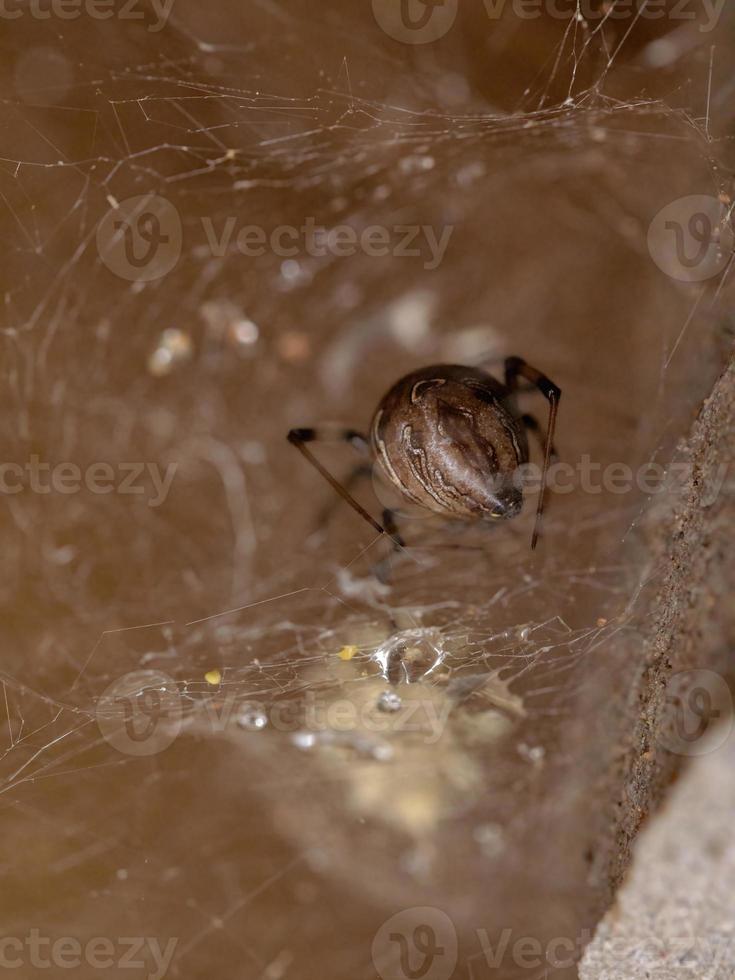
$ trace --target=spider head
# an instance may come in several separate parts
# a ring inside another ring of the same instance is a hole
[[[523,505],[523,493],[517,486],[506,486],[489,493],[491,508],[484,510],[483,518],[489,520],[510,519],[517,516],[521,512]]]

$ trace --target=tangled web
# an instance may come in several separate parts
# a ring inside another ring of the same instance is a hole
[[[339,33],[336,8],[317,26],[304,10],[256,4],[252,40],[229,41],[222,8],[205,31],[193,10],[176,8],[162,34],[80,23],[84,57],[59,44],[59,26],[22,22],[30,44],[10,60],[14,96],[2,103],[8,140],[1,171],[9,284],[4,303],[4,433],[12,460],[91,466],[143,464],[136,492],[24,492],[7,496],[2,601],[9,609],[3,695],[7,718],[1,790],[22,842],[29,816],[58,822],[36,876],[43,883],[49,868],[78,877],[77,899],[58,918],[98,924],[115,916],[128,874],[143,875],[154,836],[172,815],[126,793],[114,805],[105,795],[139,778],[177,793],[192,754],[202,753],[214,813],[189,815],[198,843],[218,836],[236,854],[243,841],[225,811],[232,798],[267,817],[284,849],[269,843],[276,869],[302,854],[318,880],[336,880],[379,901],[386,882],[404,897],[430,882],[449,888],[457,827],[471,828],[459,859],[501,860],[532,827],[531,800],[553,808],[553,781],[573,759],[566,727],[577,720],[591,665],[641,642],[641,615],[657,580],[646,545],[673,505],[638,493],[553,497],[538,554],[528,550],[528,520],[491,534],[413,522],[385,587],[372,574],[384,545],[350,513],[317,520],[328,491],[292,457],[283,437],[290,426],[332,420],[365,425],[385,387],[416,364],[450,360],[496,365],[504,354],[525,353],[560,381],[565,394],[559,439],[563,456],[671,464],[678,438],[717,366],[729,269],[696,286],[664,278],[647,251],[646,229],[661,206],[686,194],[717,195],[729,209],[728,142],[713,136],[728,102],[716,68],[728,53],[697,46],[696,26],[653,34],[640,14],[619,28],[610,14],[551,25],[544,56],[515,69],[503,60],[517,41],[494,41],[507,84],[502,87],[469,45],[434,60],[372,33],[363,50]],[[174,967],[183,977],[212,927],[215,898],[230,908],[228,931],[248,892],[214,865],[200,896],[192,859],[174,832],[153,858],[158,878],[142,887],[172,903],[156,915],[157,929],[195,937],[180,947]],[[451,243],[434,268],[426,237],[417,255],[243,253],[236,233],[243,227],[302,229],[308,218],[319,226],[452,228]],[[132,200],[154,215],[149,244],[161,245],[153,274],[131,274],[120,233],[105,232]],[[356,884],[349,828],[357,825],[376,878]],[[278,956],[254,941],[252,954],[263,976]],[[381,508],[369,481],[357,493],[373,514]],[[346,474],[345,451],[324,447],[331,467]],[[99,888],[110,898],[104,912],[91,909]],[[104,68],[89,52],[108,41]],[[33,893],[19,901],[18,916],[34,904]],[[256,32],[277,22],[284,36]],[[680,379],[696,373],[682,398]]]

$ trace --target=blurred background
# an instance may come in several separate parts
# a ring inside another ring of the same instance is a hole
[[[2,600],[4,924],[26,977],[66,957],[79,976],[258,978],[262,980],[569,977],[616,884],[614,781],[651,600],[661,579],[655,551],[677,496],[609,482],[550,494],[540,548],[529,550],[534,504],[507,526],[457,528],[412,515],[386,585],[373,575],[386,547],[353,511],[331,503],[331,490],[285,440],[290,427],[335,423],[366,432],[379,399],[401,374],[433,362],[482,364],[501,377],[503,357],[520,354],[563,388],[556,442],[562,461],[639,469],[653,460],[667,471],[731,350],[732,12],[713,2],[647,4],[388,0],[113,3],[10,0],[0,17],[2,60],[3,413]],[[342,479],[357,461],[350,445],[319,446],[322,461]],[[354,493],[379,518],[384,490],[368,477]],[[545,419],[544,399],[528,391],[521,407]],[[729,711],[728,677],[707,696]],[[677,758],[690,754],[676,740],[662,747]]]

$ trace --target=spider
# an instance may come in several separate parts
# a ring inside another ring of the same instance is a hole
[[[549,462],[554,451],[554,433],[561,390],[549,378],[517,356],[505,359],[505,384],[480,368],[444,364],[422,368],[399,379],[382,398],[372,418],[369,437],[350,429],[340,429],[335,438],[371,454],[384,478],[413,504],[451,520],[488,521],[514,518],[522,511],[523,494],[515,477],[519,466],[529,461],[527,430],[542,441],[544,456],[541,484],[530,548],[536,548],[543,511]],[[318,460],[307,445],[326,438],[314,427],[291,429],[287,437],[340,496],[379,533],[390,536],[396,549],[405,547],[392,509],[383,509],[382,525],[350,494],[350,487],[365,470],[365,466],[357,467],[344,486]],[[546,438],[542,439],[540,426],[533,416],[519,413],[514,402],[521,377],[539,390],[550,403]]]

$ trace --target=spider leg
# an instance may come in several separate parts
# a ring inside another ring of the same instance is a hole
[[[388,534],[398,547],[403,547],[402,542],[396,538],[371,516],[368,512],[336,478],[329,472],[309,449],[308,444],[325,439],[316,429],[312,428],[291,429],[287,437],[289,442],[297,448],[306,459],[331,486],[340,497],[347,503],[379,534]],[[363,435],[352,430],[344,429],[335,434],[337,439],[361,446],[367,447],[367,441]]]
[[[510,391],[518,390],[518,379],[521,377],[532,383],[547,399],[549,403],[549,414],[544,451],[544,459],[541,485],[532,539],[531,548],[535,549],[538,540],[541,520],[544,508],[548,470],[551,457],[559,401],[561,396],[561,389],[557,386],[546,376],[519,357],[508,357],[505,363],[505,372],[506,384]]]
[[[393,550],[396,551],[405,547],[405,543],[398,529],[395,518],[395,512],[388,508],[384,508],[382,516],[383,523],[393,542],[394,546]]]
[[[350,493],[357,484],[363,479],[372,475],[373,470],[371,465],[367,463],[359,463],[351,470],[345,478],[342,484],[345,491]],[[337,498],[330,498],[330,500],[322,507],[317,516],[316,525],[317,531],[323,528],[330,521],[335,510],[338,502]]]
[[[545,445],[547,436],[543,433],[540,425],[535,416],[525,413],[520,418],[521,423],[525,426],[528,431],[532,432],[535,437],[538,441],[542,451],[545,451]],[[558,454],[555,446],[552,442],[551,449],[551,458],[558,458]]]
[[[324,425],[317,428],[300,428],[290,430],[288,437],[289,441],[293,442],[297,440],[305,442],[346,442],[366,457],[369,455],[369,443],[367,437],[358,431],[343,427],[331,425]]]
[[[405,543],[398,529],[395,519],[395,512],[387,508],[383,510],[382,518],[383,524],[391,538],[393,543],[392,549],[386,557],[380,560],[374,567],[373,571],[379,581],[384,584],[388,584],[392,559],[396,552],[405,548]]]
[[[501,366],[507,369],[507,365],[509,358],[496,355],[491,352],[487,352],[473,357],[469,362],[472,366],[477,367],[484,371],[493,372],[497,368]],[[522,386],[516,381],[513,390],[519,393],[523,393],[536,390],[536,385],[529,383]]]

